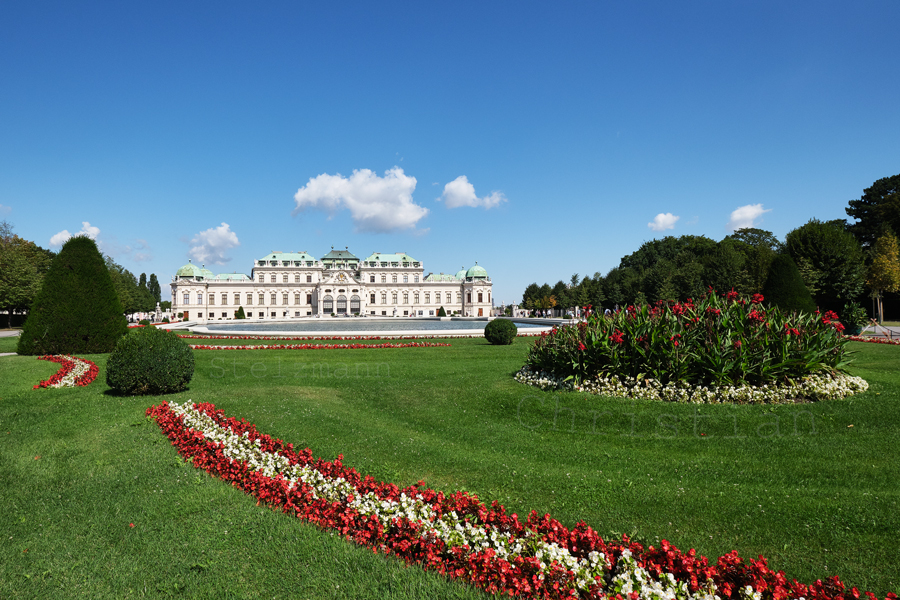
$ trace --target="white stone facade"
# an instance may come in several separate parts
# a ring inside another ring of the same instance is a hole
[[[404,253],[375,253],[362,260],[345,251],[333,251],[318,260],[306,252],[291,253],[273,252],[256,261],[250,275],[232,273],[215,275],[206,268],[188,264],[179,269],[171,284],[173,314],[184,313],[184,319],[203,322],[233,319],[238,307],[243,307],[246,318],[252,321],[353,315],[383,317],[435,317],[442,306],[448,316],[490,316],[492,304],[492,283],[485,270],[477,265],[454,274],[425,274],[423,264]]]

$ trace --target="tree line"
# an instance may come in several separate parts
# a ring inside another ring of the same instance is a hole
[[[27,313],[42,285],[45,276],[56,253],[20,237],[13,232],[13,227],[8,221],[0,221],[0,311],[10,315]],[[161,301],[161,288],[156,275],[151,272],[149,279],[144,272],[137,277],[109,256],[104,256],[106,265],[125,313],[148,312],[155,310],[156,303]]]
[[[856,222],[842,220],[822,221],[815,219],[789,232],[782,241],[769,231],[756,228],[740,229],[718,242],[704,236],[670,236],[645,242],[637,251],[622,258],[617,266],[604,275],[598,272],[591,276],[572,275],[568,281],[559,280],[555,285],[531,283],[524,291],[521,305],[532,310],[551,309],[557,314],[564,314],[582,306],[612,308],[641,303],[699,298],[711,288],[720,291],[734,290],[746,295],[763,293],[772,262],[777,255],[788,255],[796,264],[804,283],[821,310],[833,310],[839,313],[850,303],[864,301],[867,292],[875,301],[879,318],[883,316],[883,299],[895,305],[900,287],[900,262],[896,232],[900,230],[900,175],[877,180],[858,200],[851,200],[845,212]]]

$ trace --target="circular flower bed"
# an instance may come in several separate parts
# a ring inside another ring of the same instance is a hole
[[[608,317],[585,309],[589,317],[581,323],[555,328],[536,341],[528,354],[525,367],[515,376],[519,381],[544,388],[573,389],[597,394],[687,402],[724,402],[747,403],[808,401],[843,397],[868,389],[865,381],[845,374],[850,354],[845,347],[849,339],[842,335],[844,328],[835,313],[785,313],[772,306],[765,306],[761,294],[746,300],[733,291],[719,296],[711,291],[701,300],[629,307]]]

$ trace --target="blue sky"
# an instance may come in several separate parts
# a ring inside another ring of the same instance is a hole
[[[275,249],[324,255],[334,246],[357,254],[404,251],[423,261],[427,272],[455,272],[478,261],[493,277],[497,302],[518,301],[525,286],[608,270],[645,241],[666,235],[701,234],[719,240],[737,226],[758,226],[781,236],[810,219],[846,218],[844,208],[875,180],[900,173],[900,46],[896,38],[899,2],[639,2],[305,3],[169,2],[37,2],[0,4],[0,218],[11,222],[19,235],[55,250],[68,233],[88,232],[112,257],[136,274],[156,272],[163,284],[191,257],[217,272],[250,272],[252,261]]]

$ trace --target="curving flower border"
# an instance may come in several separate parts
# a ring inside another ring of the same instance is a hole
[[[413,335],[391,336],[318,336],[314,337],[304,336],[295,337],[275,336],[254,336],[178,334],[183,339],[235,340],[262,340],[271,341],[275,340],[288,341],[323,341],[382,340],[403,340],[426,339],[469,338],[483,338],[483,335]],[[539,337],[541,332],[533,333],[519,333],[516,337]]]
[[[858,342],[883,344],[894,345],[900,345],[900,339],[892,339],[887,337],[873,336],[851,335],[853,336],[844,336],[849,340]]]
[[[334,461],[313,458],[310,449],[295,451],[293,445],[258,432],[252,424],[226,416],[212,404],[162,403],[147,410],[184,459],[256,497],[259,502],[338,533],[357,543],[452,577],[464,579],[488,592],[539,598],[657,600],[847,600],[862,597],[856,588],[847,589],[837,576],[809,585],[787,580],[783,572],[770,570],[765,559],[743,561],[735,551],[720,557],[714,565],[691,549],[685,554],[664,540],[659,548],[642,546],[624,536],[622,542],[606,542],[583,521],[570,530],[556,520],[532,511],[524,522],[495,501],[488,507],[474,495],[462,491],[447,495],[424,487],[421,481],[402,490],[392,484],[377,481],[342,465],[342,454]],[[875,594],[864,592],[869,600],[876,600]],[[894,592],[885,599],[896,600]]]
[[[379,349],[402,348],[441,347],[448,347],[452,344],[446,343],[413,342],[397,344],[392,343],[374,344],[302,344],[278,345],[189,345],[191,349],[200,350],[319,350],[342,349]]]
[[[59,363],[61,368],[51,377],[33,386],[33,390],[39,388],[81,387],[89,385],[97,377],[99,370],[96,364],[89,360],[67,355],[42,355],[36,359]]]

